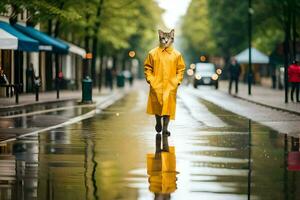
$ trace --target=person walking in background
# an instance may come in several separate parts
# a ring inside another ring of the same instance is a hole
[[[9,82],[5,74],[3,68],[2,70],[2,66],[0,66],[0,85],[8,85],[9,83]],[[3,96],[5,96],[5,94],[8,95],[8,88],[2,87],[0,87],[0,97]]]
[[[108,68],[108,66],[105,70],[105,86],[110,88],[110,90],[113,90],[113,75],[112,68]]]
[[[4,71],[0,65],[0,84],[5,84],[5,85],[9,84],[9,82],[4,72]]]
[[[235,58],[231,58],[231,62],[229,66],[229,94],[231,94],[232,83],[234,80],[235,84],[235,92],[237,95],[238,91],[238,86],[239,78],[241,70],[240,66],[236,60]]]
[[[30,63],[27,69],[26,70],[26,92],[33,92],[34,90],[33,91],[34,87],[33,89],[34,83],[33,85],[34,81],[34,70],[33,63]]]
[[[177,89],[183,79],[185,67],[185,64],[181,53],[176,50],[172,47],[174,40],[174,30],[171,30],[171,32],[165,32],[158,30],[159,36],[160,45],[149,52],[145,60],[144,65],[144,69],[145,77],[147,82],[150,86],[150,90],[148,100],[147,109],[147,113],[155,116],[156,120],[156,124],[155,129],[158,133],[162,131],[163,134],[170,135],[168,129],[169,119],[175,120],[176,102],[176,97]],[[162,124],[161,119],[163,119],[163,126]]]
[[[290,66],[288,68],[288,75],[289,81],[291,84],[291,94],[290,92],[291,97],[291,101],[294,101],[294,93],[296,90],[296,101],[299,102],[299,93],[300,75],[300,66],[299,66],[297,61],[294,60]]]

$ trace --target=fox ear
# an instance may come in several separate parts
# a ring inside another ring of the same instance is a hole
[[[164,32],[163,31],[159,29],[158,31],[159,37],[163,37]]]
[[[173,28],[170,32],[171,37],[175,38],[174,37],[175,30]]]

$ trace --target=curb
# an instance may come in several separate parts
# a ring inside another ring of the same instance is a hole
[[[60,103],[70,101],[76,101],[79,99],[77,98],[68,98],[70,99],[52,100],[46,101],[42,101],[31,103],[17,104],[5,106],[0,106],[0,112],[3,111],[8,111],[12,109],[19,108],[28,107],[36,105],[40,105],[52,103]]]
[[[277,110],[290,113],[297,115],[299,115],[300,117],[300,113],[295,111],[290,110],[281,108],[279,107],[274,106],[262,103],[252,100],[247,99],[243,97],[235,95],[231,95],[235,98],[250,102],[251,103],[252,103],[262,106]]]
[[[129,92],[125,90],[124,92],[120,92],[116,94],[114,93],[108,96],[101,102],[96,102],[96,104],[95,109],[92,110],[86,113],[72,118],[62,123],[47,127],[31,132],[20,135],[19,136],[10,138],[0,141],[0,145],[3,144],[14,141],[18,138],[24,138],[24,137],[32,135],[51,130],[70,125],[89,118],[93,117],[97,114],[101,113],[103,109],[104,109],[110,106],[116,102],[120,100],[125,97],[128,93]],[[96,109],[100,109],[100,111],[98,110]]]

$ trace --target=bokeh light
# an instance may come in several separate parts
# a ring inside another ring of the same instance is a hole
[[[192,69],[192,70],[196,68],[196,66],[193,62],[191,65],[190,63],[190,69]]]
[[[213,74],[211,78],[213,79],[211,80],[217,80],[218,79],[218,75],[217,74]]]
[[[200,60],[201,62],[205,62],[206,61],[206,57],[204,56],[200,56]]]
[[[187,72],[188,76],[193,76],[194,72],[193,69],[188,69]]]
[[[133,58],[134,57],[135,57],[136,54],[135,51],[131,50],[133,51],[129,51],[129,55],[128,53],[129,57]]]

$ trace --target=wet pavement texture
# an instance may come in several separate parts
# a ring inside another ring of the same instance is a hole
[[[17,137],[21,135],[26,134],[45,128],[66,122],[68,120],[77,116],[82,115],[89,112],[95,108],[95,105],[80,105],[75,101],[65,101],[67,102],[56,103],[52,103],[29,106],[8,111],[2,110],[0,112],[0,142],[12,138]]]
[[[227,111],[209,102],[189,93],[182,92],[178,100],[176,118],[170,125],[171,137],[163,137],[154,132],[154,118],[145,114],[147,94],[143,87],[131,92],[124,98],[95,116],[72,125],[37,134],[24,137],[0,146],[0,199],[50,199],[61,200],[74,199],[135,200],[156,199],[189,200],[202,199],[211,200],[220,199],[224,200],[247,199],[249,194],[252,199],[272,200],[276,199],[299,200],[300,184],[299,159],[299,138],[287,136],[248,119]]]
[[[236,114],[253,120],[280,132],[281,133],[285,133],[299,137],[300,127],[300,115],[295,114],[274,109],[256,104],[234,97],[230,95],[226,92],[212,89],[208,87],[201,87],[196,90],[191,87],[187,87],[183,92],[204,99],[230,111]]]

